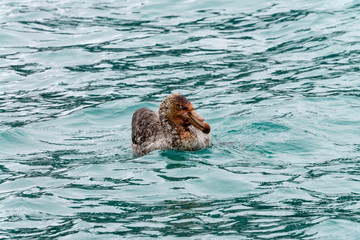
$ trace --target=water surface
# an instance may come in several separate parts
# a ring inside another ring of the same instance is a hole
[[[360,52],[359,17],[360,5],[355,1],[234,1],[116,1],[112,0],[94,1],[14,1],[0,2],[0,239],[105,239],[161,237],[165,238],[228,239],[357,239],[360,234],[360,167]],[[156,151],[142,157],[135,157],[130,149],[131,117],[136,108],[145,107],[156,110],[164,96],[176,91],[187,97],[212,128],[213,146],[198,152]]]

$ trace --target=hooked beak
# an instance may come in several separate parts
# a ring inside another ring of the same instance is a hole
[[[210,127],[208,123],[204,121],[204,119],[199,115],[194,111],[196,110],[193,110],[188,114],[190,123],[199,129],[203,132],[207,134],[210,132]]]

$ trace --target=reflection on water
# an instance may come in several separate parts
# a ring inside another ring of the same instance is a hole
[[[306,1],[269,3],[263,0],[243,2],[184,1],[177,3],[166,1],[103,1],[99,2],[61,1],[36,2],[32,0],[14,1],[0,4],[0,202],[0,236],[11,239],[37,238],[82,239],[101,239],[167,237],[258,239],[266,238],[303,239],[355,239],[359,232],[359,202],[360,118],[358,114],[360,107],[358,16],[359,5],[350,1],[329,3],[322,1],[314,3]],[[213,146],[198,152],[156,151],[142,157],[135,157],[130,150],[130,118],[137,108],[146,107],[156,110],[164,97],[171,92],[180,92],[188,98],[212,127]]]

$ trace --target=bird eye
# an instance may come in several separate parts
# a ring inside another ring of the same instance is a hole
[[[179,105],[179,109],[183,110],[184,108],[185,110],[185,107],[181,105]]]

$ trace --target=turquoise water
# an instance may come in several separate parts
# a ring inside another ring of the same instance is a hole
[[[176,1],[148,0],[132,1],[9,0],[0,2],[0,239],[148,239],[152,237],[206,239],[360,239],[360,39],[359,31],[360,7],[359,1],[262,1]],[[200,115],[212,126],[213,147],[196,152],[156,151],[142,157],[135,157],[130,149],[131,117],[136,108],[145,107],[156,110],[164,97],[171,92],[179,92],[191,101]]]

